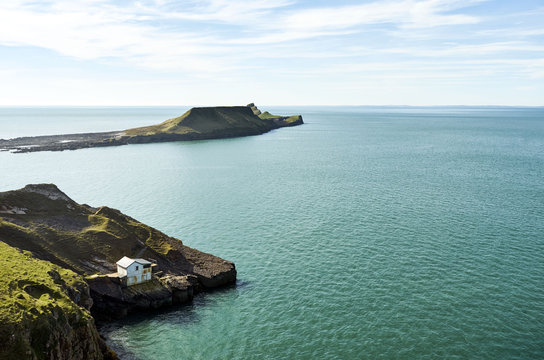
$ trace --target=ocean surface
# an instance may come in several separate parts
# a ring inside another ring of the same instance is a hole
[[[19,188],[29,183],[54,183],[77,202],[114,207],[181,240],[187,245],[235,261],[239,278],[236,286],[197,296],[192,304],[149,315],[138,315],[103,328],[110,344],[126,359],[544,359],[544,108],[420,107],[272,107],[264,109],[279,114],[302,114],[307,124],[258,136],[221,140],[137,145],[58,152],[19,154],[0,152],[0,191]],[[156,123],[183,113],[189,107],[73,108],[0,108],[0,138],[29,135],[114,130]]]

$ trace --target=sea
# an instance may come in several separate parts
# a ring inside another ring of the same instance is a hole
[[[31,183],[53,183],[79,203],[111,206],[182,241],[187,245],[235,262],[238,273],[237,285],[197,295],[192,303],[153,313],[138,314],[100,328],[108,343],[125,359],[544,359],[544,107],[271,107],[262,108],[276,114],[302,114],[306,124],[255,136],[217,140],[133,145],[72,151],[17,154],[0,151],[0,191],[17,189]],[[190,106],[171,107],[0,107],[0,138],[35,135],[116,130],[157,123],[184,113]]]

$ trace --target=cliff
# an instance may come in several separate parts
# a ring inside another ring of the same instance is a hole
[[[118,211],[107,207],[95,208],[77,203],[52,184],[26,185],[23,189],[0,193],[0,243],[2,251],[10,256],[3,256],[3,271],[12,271],[0,277],[0,295],[2,299],[2,314],[11,319],[0,324],[0,338],[9,340],[8,352],[0,351],[0,359],[9,357],[13,353],[22,354],[21,358],[35,359],[48,358],[78,358],[101,359],[98,350],[102,344],[90,315],[104,319],[124,316],[132,312],[187,302],[199,291],[235,283],[237,273],[233,263],[186,246],[181,242]],[[116,262],[123,256],[153,260],[160,270],[150,282],[128,287],[122,285],[118,278],[106,275],[116,271]],[[78,339],[88,339],[88,343],[74,347]],[[13,331],[21,333],[10,341],[9,334]],[[74,348],[77,353],[69,353],[68,347]],[[82,351],[89,357],[78,357]],[[53,339],[39,334],[52,334]],[[56,357],[57,352],[65,355]],[[19,315],[9,311],[19,311]]]
[[[227,138],[262,134],[275,129],[299,125],[304,123],[301,115],[287,116],[280,116],[272,115],[268,112],[263,113],[252,103],[245,106],[217,107],[194,107],[181,116],[164,121],[160,124],[112,132],[26,137],[4,140],[0,138],[0,151],[25,152],[73,150],[83,148],[113,146],[141,143],[147,143]]]
[[[82,277],[71,271],[33,257],[30,253],[21,251],[0,241],[0,345],[0,359],[116,359],[115,354],[109,350],[99,335],[89,311],[92,304],[89,291],[89,287]]]

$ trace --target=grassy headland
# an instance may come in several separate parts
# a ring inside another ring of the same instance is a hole
[[[262,134],[275,129],[303,124],[302,115],[286,116],[275,116],[267,112],[263,113],[252,103],[246,106],[216,107],[196,107],[189,110],[181,116],[167,120],[159,124],[113,132],[101,133],[74,134],[17,138],[6,140],[0,139],[0,150],[7,150],[15,152],[54,151],[71,150],[83,148],[113,146],[138,143],[147,143],[227,138]]]

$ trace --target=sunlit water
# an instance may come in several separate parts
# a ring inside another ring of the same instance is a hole
[[[104,328],[112,345],[127,359],[537,359],[544,357],[544,108],[271,108],[275,113],[302,113],[306,124],[257,136],[224,140],[138,145],[59,152],[20,154],[0,153],[0,191],[19,188],[29,183],[54,183],[78,202],[111,206],[182,240],[186,244],[236,262],[238,273],[238,286],[197,296],[192,304],[151,315],[136,316]],[[35,134],[115,130],[154,123],[181,114],[186,108],[0,108],[0,138]]]

